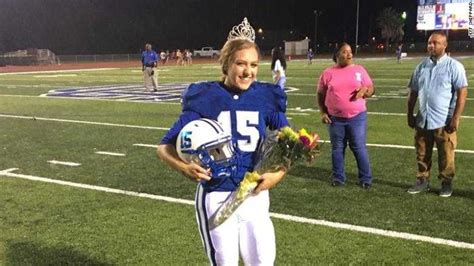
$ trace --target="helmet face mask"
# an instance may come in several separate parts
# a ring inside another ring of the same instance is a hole
[[[232,143],[232,138],[229,132],[226,132],[218,122],[210,119],[199,119],[190,122],[184,126],[178,136],[176,146],[177,152],[180,159],[188,163],[196,163],[206,168],[210,168],[214,176],[230,175],[230,173],[225,169],[232,165],[235,152]]]
[[[231,144],[231,140],[230,137],[227,141],[227,139],[221,140],[224,141],[216,145],[213,145],[208,147],[204,147],[204,149],[202,149],[206,151],[206,156],[209,156],[210,159],[216,163],[222,165],[226,165],[230,163],[233,155],[234,155],[234,150]]]

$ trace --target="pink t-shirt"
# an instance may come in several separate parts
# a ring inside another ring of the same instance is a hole
[[[341,67],[337,65],[326,69],[321,75],[318,86],[318,92],[326,92],[325,104],[328,109],[329,114],[339,117],[346,118],[351,118],[364,111],[366,111],[366,100],[362,98],[355,100],[355,92],[358,88],[373,85],[372,81],[367,72],[362,66],[353,64],[345,67]]]

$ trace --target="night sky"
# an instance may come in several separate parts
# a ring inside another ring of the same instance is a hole
[[[284,40],[299,40],[306,37],[313,39],[315,28],[315,20],[314,9],[322,12],[318,18],[318,43],[326,43],[340,41],[355,43],[356,11],[357,0],[298,1],[292,0],[116,0],[0,0],[0,53],[28,48],[47,48],[58,54],[96,54],[119,53],[137,53],[142,50],[145,42],[151,42],[156,50],[182,48],[198,49],[203,46],[213,46],[219,49],[224,42],[231,27],[241,22],[243,17],[247,17],[256,30],[262,27],[263,33],[257,37],[257,42],[263,50],[282,44]],[[376,13],[385,7],[392,7],[399,12],[406,11],[408,15],[405,28],[405,41],[425,41],[424,33],[415,31],[416,19],[416,0],[360,0],[359,43],[366,43],[372,37],[380,38],[380,30],[375,26]]]

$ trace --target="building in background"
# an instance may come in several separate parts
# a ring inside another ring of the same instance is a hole
[[[309,41],[311,41],[307,38],[304,39],[299,41],[284,41],[285,45],[285,55],[289,56],[302,55],[306,55],[309,48]]]
[[[30,49],[14,51],[12,52],[8,52],[0,56],[0,65],[41,65],[60,64],[59,59],[53,52],[48,49],[42,49],[30,48]]]

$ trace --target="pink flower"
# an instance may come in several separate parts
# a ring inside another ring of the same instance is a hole
[[[299,138],[300,142],[303,143],[303,144],[305,148],[309,148],[311,145],[311,141],[308,137],[304,135],[300,135]]]

